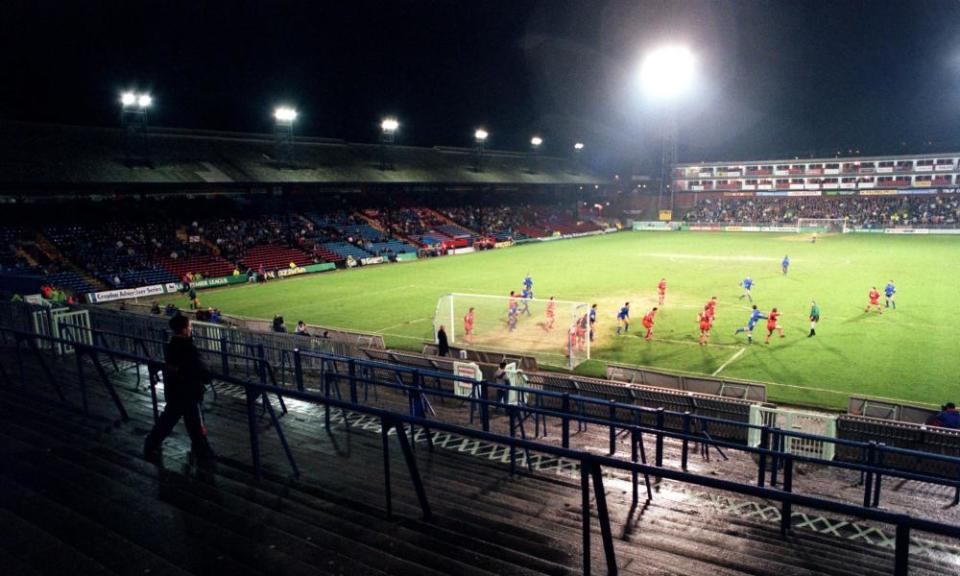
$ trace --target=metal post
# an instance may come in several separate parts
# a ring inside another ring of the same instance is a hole
[[[511,439],[515,438],[515,425],[516,418],[514,406],[508,406],[507,410],[509,418],[509,432]],[[516,472],[516,452],[514,444],[512,442],[509,447],[510,457],[510,473],[512,477]]]
[[[591,572],[591,549],[590,526],[590,503],[589,482],[590,478],[588,468],[589,464],[586,459],[582,459],[580,463],[581,480],[582,518],[582,554],[583,572],[584,576],[590,576]]]
[[[295,383],[297,390],[303,392],[304,388],[302,362],[301,354],[299,349],[294,349],[294,361]]]
[[[895,576],[908,576],[909,570],[910,529],[908,525],[902,524],[898,524],[896,528],[895,545]]]
[[[872,498],[873,484],[874,474],[872,470],[868,470],[865,475],[864,490],[863,505],[866,509],[870,507]],[[875,457],[876,442],[871,440],[867,448],[867,465],[871,467],[874,465]]]
[[[561,408],[562,416],[562,448],[569,448],[569,442],[570,430],[569,421],[570,401],[570,397],[569,393],[564,393],[562,399],[562,404]]]
[[[381,416],[381,436],[383,452],[384,478],[384,482],[386,506],[386,514],[387,518],[392,518],[392,497],[391,490],[390,467],[389,440],[389,426]]]
[[[786,455],[784,458],[783,492],[792,493],[793,473],[793,460],[792,456]],[[782,536],[786,535],[791,526],[792,514],[792,503],[784,501],[781,508],[781,523],[780,527]]]
[[[681,467],[685,472],[687,469],[689,450],[689,442],[687,436],[689,436],[691,428],[690,415],[690,411],[685,411],[683,415],[683,431],[684,437],[682,440]]]
[[[348,361],[348,368],[350,388],[350,397],[351,403],[356,404],[358,403],[358,397],[356,377],[356,361],[352,359]]]
[[[615,576],[619,573],[616,563],[611,526],[606,500],[602,477],[602,472],[601,468],[598,464],[592,463],[590,467],[590,472],[592,476],[595,497],[598,515],[598,521],[600,525],[602,542],[609,576]]]
[[[488,401],[489,393],[488,386],[484,383],[479,386],[481,394],[480,413],[481,417],[482,429],[485,433],[490,431],[489,409]]]
[[[422,520],[429,521],[432,515],[417,464],[405,431],[403,425],[395,425],[395,427],[402,451],[407,464],[409,474],[413,483],[422,511]]]
[[[783,451],[785,438],[782,431],[774,430],[772,432],[772,444],[774,449],[774,453],[771,457],[770,486],[773,487],[777,486],[778,480],[778,471],[780,464],[780,455]]]
[[[258,433],[257,426],[256,407],[257,395],[249,387],[245,387],[250,443],[251,453],[255,475],[258,480],[261,478],[260,457]]]
[[[655,463],[657,467],[663,467],[663,454],[664,440],[662,432],[664,428],[664,410],[662,407],[657,409],[656,416],[656,426],[657,430]]]
[[[638,462],[638,432],[635,428],[630,430],[631,438],[631,462],[635,464]],[[638,504],[638,471],[634,468],[631,472],[632,490],[632,505],[635,506]]]
[[[765,482],[767,459],[766,451],[769,447],[769,441],[770,431],[768,426],[763,426],[761,429],[761,438],[760,445],[761,451],[759,455],[758,472],[758,486],[762,488],[765,486]]]
[[[611,422],[609,433],[609,453],[611,456],[615,454],[616,450],[616,428],[615,424],[616,420],[616,407],[615,402],[612,398],[609,402],[609,418]]]
[[[878,472],[875,478],[872,506],[877,508],[879,505],[882,480],[882,474]],[[884,444],[879,442],[876,454],[876,460],[875,464],[877,468],[883,468],[883,460],[884,452],[883,450]]]

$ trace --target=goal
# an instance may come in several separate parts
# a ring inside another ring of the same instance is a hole
[[[433,321],[435,335],[440,326],[444,326],[450,344],[461,348],[533,356],[541,363],[562,367],[573,368],[590,358],[589,327],[587,317],[589,309],[587,303],[544,299],[516,299],[516,315],[511,315],[511,301],[510,297],[474,294],[450,293],[439,298]],[[465,318],[473,308],[473,321],[471,333],[467,335]]]
[[[819,233],[845,233],[848,231],[846,218],[826,219],[799,218],[797,222],[797,233],[805,232],[808,233],[814,232]]]

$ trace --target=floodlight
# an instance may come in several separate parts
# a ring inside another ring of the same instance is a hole
[[[275,109],[274,113],[274,117],[278,122],[292,123],[297,117],[298,112],[294,109],[289,107],[282,106]]]
[[[640,76],[643,89],[650,97],[656,100],[670,100],[681,96],[689,90],[693,83],[695,72],[695,58],[689,49],[683,46],[667,45],[656,49],[648,53],[644,59],[641,67]]]
[[[477,142],[484,142],[488,136],[488,132],[482,128],[476,130],[474,135]]]
[[[384,133],[392,133],[396,131],[399,127],[399,122],[394,118],[389,117],[382,120],[381,124],[381,128]]]
[[[134,105],[137,99],[136,95],[132,92],[125,92],[121,94],[121,102],[124,107]]]
[[[584,144],[581,142],[576,142],[574,145],[574,149],[578,151],[582,150],[584,148]]]
[[[152,102],[152,97],[148,94],[140,94],[137,99],[137,103],[140,108],[147,108],[151,106]]]
[[[542,138],[538,136],[533,136],[530,141],[531,145],[534,147],[539,147],[543,142]]]

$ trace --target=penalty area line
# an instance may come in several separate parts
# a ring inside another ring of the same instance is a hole
[[[730,364],[740,357],[746,350],[746,347],[741,347],[736,353],[725,362],[716,370],[710,375],[716,376]]]

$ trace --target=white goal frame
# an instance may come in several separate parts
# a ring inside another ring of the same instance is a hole
[[[488,301],[492,304],[499,303],[505,311],[511,298],[505,296],[482,294],[456,293],[447,293],[438,298],[433,321],[434,342],[437,343],[437,335],[440,324],[451,328],[446,331],[449,344],[473,350],[508,353],[532,356],[539,360],[541,356],[554,356],[521,347],[511,347],[508,341],[502,347],[466,342],[457,337],[457,328],[460,324],[460,313],[455,305],[457,298],[466,301]],[[569,335],[570,331],[583,316],[589,314],[589,305],[585,302],[561,300],[553,299],[556,312],[556,330],[554,337],[561,334],[565,342],[566,356],[563,365],[571,369],[591,358],[591,343],[589,335],[591,327],[587,325],[586,336],[583,341],[583,348],[575,350]],[[550,299],[534,298],[518,298],[519,305],[545,309]],[[560,365],[550,359],[546,362],[553,365]]]
[[[798,218],[797,223],[796,230],[799,234],[805,228],[825,227],[838,225],[841,233],[846,234],[849,230],[847,225],[848,219],[846,218]],[[822,231],[829,233],[829,230]]]

